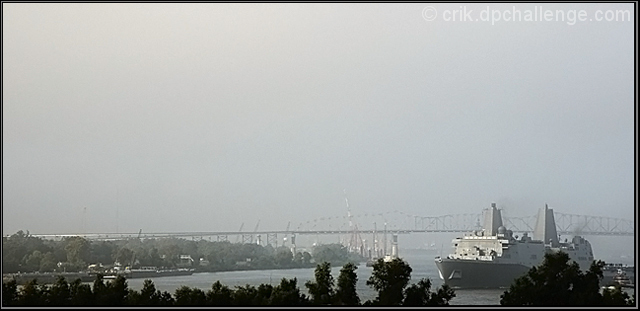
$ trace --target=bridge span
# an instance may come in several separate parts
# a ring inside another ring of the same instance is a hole
[[[184,238],[197,240],[207,238],[212,241],[231,241],[230,237],[235,237],[235,241],[246,243],[255,243],[275,245],[279,245],[279,238],[288,238],[305,235],[345,235],[354,234],[354,229],[360,234],[383,234],[386,230],[386,234],[437,233],[465,233],[480,229],[481,214],[462,214],[427,217],[411,215],[397,211],[374,214],[361,214],[351,215],[357,227],[349,226],[347,216],[325,217],[308,221],[300,224],[296,229],[286,230],[263,230],[251,232],[233,231],[178,232],[100,233],[74,234],[31,234],[35,236],[50,239],[59,239],[72,236],[80,236],[92,240],[117,240],[135,238],[145,239],[154,238]],[[603,236],[635,236],[635,228],[633,220],[605,217],[570,214],[554,212],[555,220],[558,234],[564,235]],[[523,217],[509,217],[503,216],[503,224],[515,233],[532,233],[536,219],[536,215]],[[358,228],[358,224],[369,223],[367,228]]]

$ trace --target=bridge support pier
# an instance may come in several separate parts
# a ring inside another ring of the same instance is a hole
[[[242,243],[245,244],[252,244],[253,242],[253,234],[247,234],[249,235],[243,234],[242,237]]]
[[[275,249],[276,247],[277,249],[278,243],[277,233],[267,233],[267,243],[268,245],[272,245]]]

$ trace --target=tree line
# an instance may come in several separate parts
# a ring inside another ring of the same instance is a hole
[[[568,254],[563,252],[545,254],[544,261],[538,266],[534,266],[524,275],[514,280],[509,289],[501,295],[500,305],[512,306],[635,306],[635,294],[631,297],[617,285],[612,289],[605,288],[601,290],[604,262],[600,260],[593,261],[589,269],[583,273],[576,261],[571,261]]]
[[[72,272],[85,271],[90,264],[101,264],[106,267],[112,266],[117,263],[123,266],[153,266],[161,268],[175,268],[180,266],[180,255],[186,255],[194,260],[188,265],[198,272],[211,272],[237,270],[314,267],[316,262],[329,262],[336,265],[342,265],[349,261],[356,262],[363,261],[362,257],[348,252],[347,248],[337,243],[316,246],[311,252],[299,251],[293,254],[290,248],[284,246],[274,247],[270,245],[263,246],[251,243],[236,243],[201,240],[197,241],[174,238],[152,239],[139,239],[135,238],[115,241],[91,241],[78,236],[74,237],[66,237],[59,241],[50,240],[32,236],[22,230],[8,237],[3,237],[3,273],[32,272]]]
[[[166,306],[326,306],[330,305],[347,306],[413,306],[448,305],[450,300],[455,296],[455,292],[445,284],[432,293],[430,279],[422,279],[417,283],[409,286],[412,269],[404,260],[397,258],[387,262],[380,259],[373,265],[373,272],[366,284],[376,290],[378,294],[374,299],[361,302],[356,289],[358,278],[356,272],[357,266],[353,263],[347,263],[341,269],[336,283],[331,274],[331,263],[323,262],[317,265],[315,271],[315,279],[304,284],[308,291],[308,295],[301,292],[296,278],[290,279],[283,278],[279,285],[263,284],[256,286],[248,285],[231,288],[216,280],[208,291],[183,285],[177,289],[173,295],[166,291],[157,290],[151,280],[145,280],[142,289],[138,291],[128,288],[126,277],[120,276],[106,283],[100,273],[92,285],[84,284],[78,279],[69,283],[61,275],[53,285],[38,284],[36,279],[31,281],[18,290],[15,280],[3,283],[2,294],[3,306]]]
[[[2,294],[3,306],[415,306],[446,306],[456,295],[454,290],[445,284],[431,292],[431,279],[424,278],[409,286],[412,268],[400,258],[387,262],[381,259],[373,264],[373,271],[366,283],[378,293],[374,299],[361,302],[355,287],[358,280],[355,263],[347,263],[342,268],[336,282],[331,274],[331,263],[324,262],[317,265],[314,273],[315,279],[304,284],[308,291],[308,296],[300,291],[296,278],[290,279],[283,278],[279,285],[263,284],[256,286],[248,285],[231,288],[216,280],[208,291],[184,286],[177,289],[173,295],[166,291],[157,290],[151,280],[145,280],[141,291],[129,289],[125,278],[121,275],[105,283],[102,275],[97,275],[92,288],[78,279],[69,284],[61,275],[53,286],[41,285],[34,279],[18,290],[15,280],[3,283]],[[635,294],[631,297],[619,287],[601,290],[599,286],[604,262],[595,260],[589,270],[583,274],[577,263],[570,261],[566,253],[546,254],[542,265],[531,268],[528,273],[519,278],[501,295],[500,304],[507,306],[635,306]]]
[[[374,264],[372,274],[366,284],[377,291],[377,297],[370,301],[361,302],[355,289],[357,266],[352,263],[362,259],[349,253],[341,244],[330,244],[314,248],[312,254],[299,252],[294,256],[288,248],[224,242],[192,241],[181,239],[137,239],[107,242],[90,242],[80,237],[65,238],[61,241],[44,240],[20,231],[9,237],[3,237],[3,272],[54,271],[62,267],[81,270],[89,262],[134,261],[141,265],[176,266],[178,254],[187,254],[210,261],[209,266],[195,265],[199,269],[217,271],[228,269],[258,269],[262,267],[293,267],[316,262],[315,279],[304,284],[309,293],[308,297],[299,290],[296,279],[283,279],[277,287],[267,284],[230,288],[216,281],[209,291],[181,286],[173,294],[157,291],[151,280],[145,280],[143,289],[139,292],[128,288],[125,278],[120,276],[106,283],[99,273],[92,288],[78,279],[69,283],[61,276],[51,287],[31,280],[19,290],[15,280],[3,283],[3,305],[44,306],[177,305],[341,305],[354,306],[359,305],[408,306],[447,305],[456,293],[445,284],[431,293],[431,281],[425,278],[409,286],[411,267],[399,258],[386,263],[380,259]],[[519,306],[635,306],[635,294],[631,297],[619,287],[601,290],[604,262],[594,261],[589,270],[583,273],[577,263],[571,261],[566,253],[545,254],[544,261],[513,282],[509,289],[500,296],[500,305]],[[330,272],[332,264],[343,265],[336,283]],[[237,262],[246,262],[250,263],[238,267]]]

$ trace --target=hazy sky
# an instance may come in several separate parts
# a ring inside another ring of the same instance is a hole
[[[424,216],[479,212],[493,201],[513,216],[533,216],[546,203],[557,212],[632,219],[634,215],[635,132],[633,4],[541,4],[543,10],[585,10],[589,19],[599,10],[630,10],[631,21],[584,21],[571,24],[566,21],[445,22],[445,10],[460,10],[465,4],[79,4],[3,4],[2,187],[3,235],[26,229],[33,233],[212,231],[237,230],[243,222],[249,232],[260,219],[260,229],[284,230],[290,220],[294,224],[316,218],[346,215],[345,188],[353,214],[399,211]],[[439,13],[434,21],[427,21],[423,12],[430,5]],[[488,4],[466,4],[476,18]],[[512,10],[512,4],[489,4],[491,10]],[[541,5],[521,3],[514,6],[523,12]]]

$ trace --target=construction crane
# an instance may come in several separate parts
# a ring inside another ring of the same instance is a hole
[[[133,255],[130,263],[130,268],[132,269],[134,264],[135,264],[136,255],[135,251],[133,251]],[[140,229],[138,235],[137,234],[137,239],[140,239],[141,235],[142,229]]]
[[[349,228],[352,229],[353,225],[352,220],[352,216],[351,214],[349,205],[346,193],[346,189],[343,189],[344,195],[345,195],[345,199],[347,210],[347,214],[349,222]]]
[[[355,252],[359,253],[363,256],[364,248],[364,244],[359,232],[357,224],[353,224],[353,217],[351,213],[346,193],[346,189],[343,189],[344,193],[347,210],[347,215],[349,222],[349,227],[351,234],[347,247],[350,252]]]

